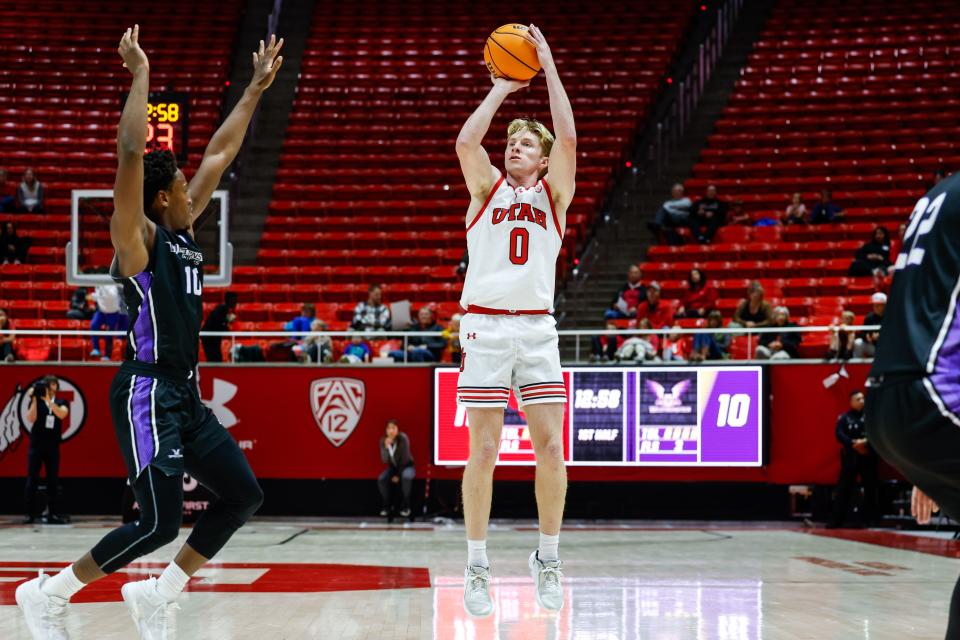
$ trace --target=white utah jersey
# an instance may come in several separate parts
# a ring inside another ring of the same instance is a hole
[[[471,305],[502,310],[553,310],[557,258],[562,244],[562,232],[554,207],[549,185],[543,179],[531,188],[511,187],[502,174],[479,212],[470,223],[466,231],[469,261],[460,304],[465,309]]]

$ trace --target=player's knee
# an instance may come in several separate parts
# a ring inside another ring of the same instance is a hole
[[[237,514],[244,523],[255,514],[261,506],[264,500],[264,495],[262,490],[258,483],[254,481],[245,488],[243,499],[238,506],[237,510]]]
[[[178,538],[180,532],[181,518],[169,518],[158,523],[150,538],[150,544],[155,550],[174,541]]]
[[[499,450],[499,443],[491,439],[481,439],[474,444],[476,445],[471,447],[470,458],[473,462],[484,467],[494,467],[497,461]]]
[[[538,458],[562,463],[564,460],[564,449],[562,441],[559,437],[550,437],[541,445],[541,451],[537,452]]]

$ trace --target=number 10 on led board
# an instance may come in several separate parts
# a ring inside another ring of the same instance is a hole
[[[734,428],[743,427],[746,423],[748,418],[751,398],[748,394],[721,394],[718,396],[719,408],[717,422],[717,427],[724,427],[728,426]]]

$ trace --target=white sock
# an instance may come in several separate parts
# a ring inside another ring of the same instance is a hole
[[[157,580],[156,586],[158,594],[167,602],[173,602],[184,589],[190,578],[175,562],[171,562],[164,570]]]
[[[60,597],[68,600],[86,585],[75,576],[72,565],[67,567],[57,574],[48,578],[42,585],[41,590],[45,595]]]
[[[489,568],[489,563],[486,552],[486,540],[468,540],[468,566],[479,566]]]
[[[542,561],[556,561],[559,559],[558,555],[559,535],[547,535],[541,532],[538,553],[538,558]]]

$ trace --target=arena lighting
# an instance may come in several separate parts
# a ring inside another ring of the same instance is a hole
[[[701,11],[705,11],[707,10],[707,6],[705,5],[701,5],[700,8]]]
[[[632,166],[632,162],[628,160],[625,164],[626,168],[631,168]]]
[[[672,84],[673,82],[672,78],[670,77],[669,76],[666,80],[667,84]]]

